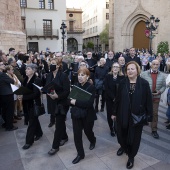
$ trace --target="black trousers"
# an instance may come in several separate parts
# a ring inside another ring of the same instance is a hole
[[[54,137],[52,147],[54,149],[58,149],[60,144],[60,141],[68,138],[68,136],[66,132],[66,126],[65,122],[66,116],[62,115],[56,115],[56,122],[55,120],[56,124],[55,123],[56,128],[55,130]]]
[[[5,122],[5,125],[6,129],[10,129],[13,128],[13,123],[14,107],[14,95],[12,94],[8,95],[0,95],[0,99],[2,110],[2,116]]]
[[[87,137],[90,142],[91,143],[92,143],[96,142],[96,138],[95,138],[93,130],[94,122],[95,121],[90,122],[86,122],[88,121],[84,118],[85,119],[72,119],[73,125],[73,127],[74,141],[77,151],[78,155],[81,156],[85,156],[82,140],[82,131],[84,128],[84,133],[85,133]]]
[[[107,119],[109,127],[112,132],[113,128],[113,119],[112,121],[111,117],[113,113],[114,106],[114,102],[110,100],[106,100],[106,105],[107,115]]]
[[[98,110],[99,98],[99,96],[100,96],[98,89],[96,92],[95,108],[96,109]],[[101,108],[104,108],[105,102],[105,92],[106,91],[102,90],[102,94],[101,95],[102,95]]]
[[[138,126],[133,128],[133,140],[131,145],[128,145],[128,135],[129,131],[128,127],[127,129],[120,128],[122,127],[118,124],[117,125],[117,134],[118,142],[123,149],[127,152],[129,158],[134,158],[136,155],[138,151],[140,144],[142,132],[143,126]]]
[[[28,123],[29,122],[27,130],[26,139],[26,144],[33,144],[34,142],[34,137],[37,136],[42,136],[43,134],[40,123],[38,117],[35,117],[33,112],[33,108],[32,108],[28,111],[29,115],[29,119]]]

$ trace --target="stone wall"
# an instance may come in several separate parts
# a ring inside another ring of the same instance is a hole
[[[157,46],[160,41],[168,41],[170,45],[170,38],[169,33],[170,29],[170,25],[168,21],[170,21],[170,1],[168,0],[148,0],[150,1],[142,0],[114,0],[114,21],[113,19],[114,25],[114,50],[117,51],[121,51],[126,48],[133,46],[133,32],[136,25],[139,21],[145,21],[150,18],[151,15],[155,15],[154,16],[159,18],[160,20],[159,27],[155,34],[156,35],[154,39],[153,38],[153,43],[152,47],[156,53]]]
[[[20,50],[25,52],[26,50],[26,38],[25,34],[20,30],[22,30],[21,21],[20,1],[20,0],[0,0],[1,5],[0,6],[0,45],[0,49],[7,54],[10,47],[14,47],[16,50],[16,51]]]

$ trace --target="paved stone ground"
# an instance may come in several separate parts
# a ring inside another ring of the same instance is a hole
[[[63,146],[62,146],[57,154],[53,156],[49,156],[47,153],[51,148],[54,132],[54,127],[48,129],[49,119],[49,115],[44,115],[40,117],[40,120],[43,131],[43,136],[40,140],[35,142],[31,148],[27,150],[23,150],[22,147],[25,143],[25,138],[27,126],[22,125],[24,120],[18,121],[17,125],[19,128],[18,130],[11,132],[7,132],[0,128],[0,170],[68,170],[125,170],[126,168],[127,157],[125,154],[119,158],[116,154],[116,152],[119,147],[116,137],[111,137],[109,131],[107,123],[106,112],[98,113],[98,119],[95,123],[94,130],[97,140],[95,149],[91,151],[89,149],[89,142],[83,134],[83,140],[86,157],[76,165],[72,165],[72,160],[76,157],[77,153],[74,145],[72,127],[72,123],[69,112],[66,123],[67,125],[67,132],[69,137],[69,141]],[[166,130],[164,122],[166,121],[166,107],[160,102],[159,111],[159,115],[158,132],[160,136],[160,139],[154,139],[151,135],[151,130],[149,126],[145,126],[143,130],[141,143],[139,151],[136,157],[135,156],[134,170],[170,170],[170,131]]]
[[[70,114],[68,114],[67,125],[67,132],[69,137],[69,141],[63,146],[62,146],[57,154],[53,156],[49,156],[47,153],[51,148],[52,140],[53,142],[54,127],[48,128],[49,119],[49,115],[44,115],[40,117],[41,124],[44,134],[40,140],[35,142],[31,148],[27,150],[22,150],[22,146],[24,145],[25,141],[25,136],[27,127],[23,125],[23,120],[19,121],[18,122],[19,129],[13,132],[7,132],[3,130],[5,129],[0,129],[0,170],[66,170],[122,170],[126,169],[127,156],[125,154],[119,158],[116,154],[116,152],[119,147],[116,137],[111,137],[109,133],[109,129],[107,124],[106,113],[104,112],[102,113],[98,113],[98,120],[95,122],[94,131],[97,138],[97,141],[95,149],[91,151],[88,149],[89,145],[89,142],[83,134],[83,140],[85,151],[86,156],[84,160],[80,161],[81,162],[73,166],[72,161],[76,156],[76,150],[74,145],[72,128],[72,124]],[[150,135],[150,126],[145,126],[143,131],[141,144],[139,152],[136,157],[133,170],[170,170],[170,131],[166,130],[164,122],[166,119],[165,110],[166,112],[166,107],[160,104],[159,111],[159,117],[158,132],[160,136],[160,139],[155,139]]]

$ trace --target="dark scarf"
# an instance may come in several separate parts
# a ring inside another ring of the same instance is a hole
[[[132,97],[132,103],[130,100],[129,93],[130,87],[130,83],[128,78],[126,78],[125,82],[123,90],[122,88],[121,97],[122,101],[121,104],[121,123],[123,128],[127,128],[128,127],[131,120],[130,117],[130,113],[132,113],[138,115],[140,112],[140,108],[142,97],[142,92],[141,79],[138,75],[136,83],[135,90]]]

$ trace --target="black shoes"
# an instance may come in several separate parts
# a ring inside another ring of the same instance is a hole
[[[18,129],[18,127],[14,126],[13,127],[9,129],[7,127],[6,131],[12,131]]]
[[[22,118],[18,116],[14,116],[14,119],[19,120],[23,119]]]
[[[60,145],[58,146],[63,146],[68,140],[68,138],[60,141]]]
[[[124,152],[124,149],[120,147],[117,152],[117,156],[121,156]]]
[[[167,130],[170,130],[170,125],[169,123],[166,127]]]
[[[115,131],[113,130],[111,130],[110,134],[112,137],[116,136]]]
[[[54,149],[52,148],[48,153],[49,155],[53,155],[57,153],[59,151],[59,147],[58,149]]]
[[[92,142],[94,143],[90,143],[90,145],[89,149],[92,150],[96,147],[95,146],[96,142]]]
[[[155,139],[159,139],[159,135],[158,135],[157,131],[152,131],[152,135]]]
[[[80,156],[78,155],[72,162],[73,164],[77,164],[80,160],[84,159],[84,156]]]
[[[43,135],[39,136],[36,136],[34,139],[34,141],[38,141],[42,136]]]
[[[30,148],[31,146],[31,144],[26,144],[21,148],[25,150]]]
[[[126,167],[127,169],[131,169],[134,165],[134,158],[129,158],[127,162]]]
[[[170,121],[168,120],[163,123],[167,124],[170,123]]]
[[[52,127],[55,123],[51,123],[47,126],[49,127]]]

